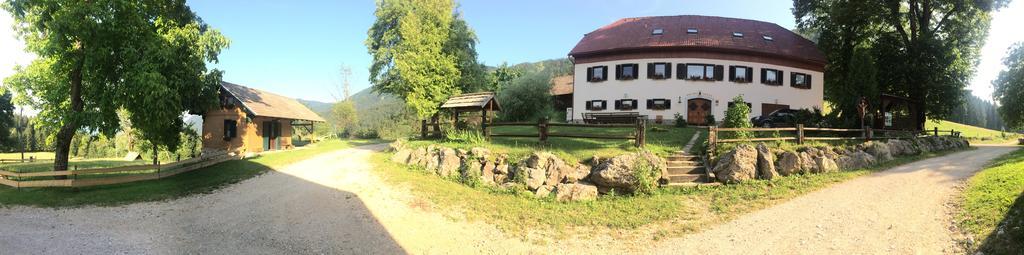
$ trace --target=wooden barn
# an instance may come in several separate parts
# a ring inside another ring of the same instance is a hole
[[[240,153],[258,152],[289,149],[293,148],[291,137],[295,127],[301,127],[312,128],[313,123],[324,122],[324,119],[302,104],[291,98],[227,82],[222,82],[219,94],[219,108],[207,111],[203,116],[203,124],[202,133],[204,149],[214,149]]]

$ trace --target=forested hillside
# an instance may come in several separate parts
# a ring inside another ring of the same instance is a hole
[[[964,104],[954,110],[952,114],[948,120],[955,122],[973,126],[982,127],[994,130],[1003,130],[1005,125],[997,110],[997,106],[991,102],[975,96],[969,90],[964,92]]]

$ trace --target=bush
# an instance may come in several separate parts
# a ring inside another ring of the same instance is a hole
[[[467,130],[449,129],[444,131],[445,139],[452,142],[467,144],[473,145],[486,143],[486,139],[479,131],[475,130]]]
[[[508,86],[499,92],[497,96],[502,106],[499,118],[505,121],[535,121],[543,117],[556,115],[552,108],[551,98],[549,92],[551,88],[550,76],[541,74],[535,74],[527,76],[521,77],[515,80]]]
[[[710,114],[705,116],[705,123],[710,126],[715,126],[717,122],[717,121],[714,115],[713,115]]]
[[[733,97],[732,105],[727,111],[723,126],[727,128],[751,128],[752,125],[749,119],[750,108],[747,105],[742,96]],[[734,132],[723,132],[723,138],[731,138],[744,139],[751,138],[752,134],[748,131],[738,131]]]
[[[656,167],[646,160],[638,160],[633,168],[632,177],[636,180],[634,190],[634,195],[652,195],[658,187],[657,179],[658,171],[655,169]]]
[[[677,127],[686,127],[687,125],[684,115],[677,113],[674,116],[675,121],[674,126]]]

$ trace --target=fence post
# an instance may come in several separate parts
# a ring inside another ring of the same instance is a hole
[[[546,143],[548,135],[548,128],[547,124],[548,120],[547,117],[542,117],[538,122],[539,139],[541,143]]]
[[[645,123],[643,117],[638,117],[636,120],[634,127],[635,127],[635,146],[639,148],[644,147],[645,143],[645,138],[646,134]]]
[[[803,124],[797,124],[797,143],[799,144],[803,144],[804,142],[805,137],[804,136],[804,128]]]
[[[935,137],[939,136],[938,131],[938,127],[934,127],[934,136],[937,136]]]
[[[717,131],[714,126],[708,126],[708,143],[707,154],[709,158],[709,159],[714,157],[714,151],[716,151],[717,141]]]

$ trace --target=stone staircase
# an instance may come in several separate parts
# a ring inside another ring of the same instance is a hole
[[[717,184],[709,174],[700,157],[689,154],[683,151],[677,151],[668,157],[667,167],[668,175],[668,181],[664,186],[687,186],[710,185]]]

